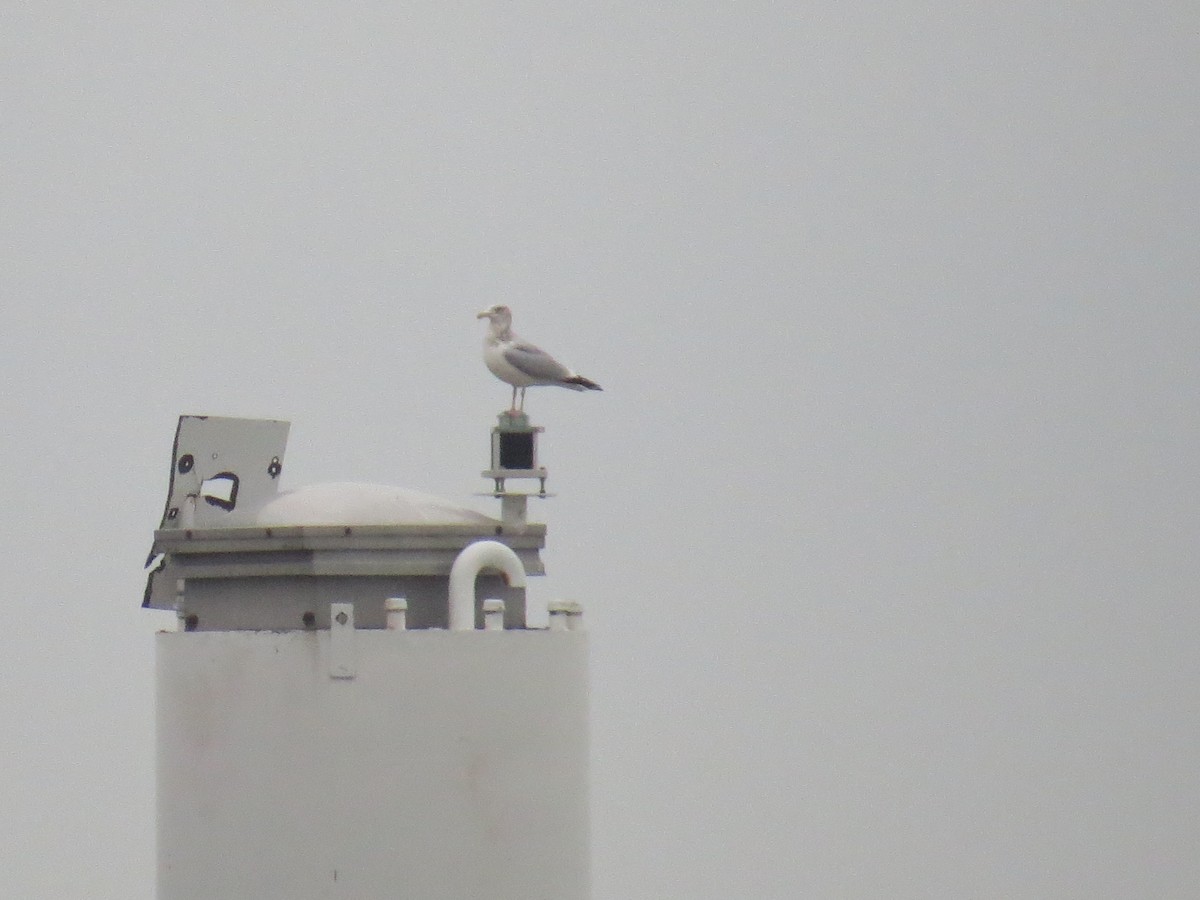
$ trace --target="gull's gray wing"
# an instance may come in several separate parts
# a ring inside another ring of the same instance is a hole
[[[539,348],[524,341],[515,341],[503,351],[504,359],[512,366],[531,378],[548,383],[559,383],[572,376],[571,371]]]

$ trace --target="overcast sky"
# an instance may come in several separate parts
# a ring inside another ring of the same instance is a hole
[[[595,898],[1182,898],[1200,895],[1200,410],[1200,181],[1200,15],[1194,2],[786,4],[779,2],[157,4],[7,3],[0,10],[0,390],[4,628],[0,628],[0,883],[12,898],[151,900],[154,876],[153,637],[170,617],[140,610],[144,561],[164,499],[178,413],[284,418],[293,422],[283,487],[345,479],[400,484],[480,508],[489,429],[509,394],[481,364],[479,308],[510,303],[517,330],[604,386],[605,393],[529,392],[555,497],[533,511],[551,530],[536,602],[563,595],[583,602],[592,638]]]

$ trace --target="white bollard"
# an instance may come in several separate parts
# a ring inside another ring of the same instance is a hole
[[[580,605],[574,601],[564,600],[554,600],[548,606],[550,631],[573,631],[582,629],[582,611]]]
[[[504,630],[504,615],[505,605],[503,600],[497,599],[486,599],[483,604],[484,629],[490,631]]]
[[[388,630],[397,631],[405,631],[407,627],[407,610],[408,606],[406,598],[402,597],[386,598],[385,604],[386,618],[386,626]]]

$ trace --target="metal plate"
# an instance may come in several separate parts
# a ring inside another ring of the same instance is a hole
[[[252,524],[259,509],[276,496],[290,424],[284,421],[184,415],[179,418],[172,454],[169,492],[160,528],[169,529],[236,527]]]

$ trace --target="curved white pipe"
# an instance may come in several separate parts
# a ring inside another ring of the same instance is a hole
[[[477,575],[485,568],[499,569],[505,576],[509,586],[522,588],[526,587],[525,572],[522,564],[514,551],[506,545],[496,541],[484,540],[468,545],[456,558],[451,569],[449,583],[449,629],[454,630],[473,630],[475,626],[475,583]]]

